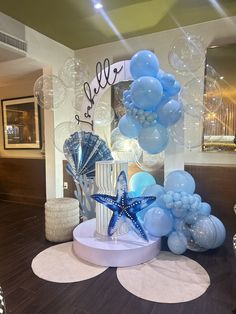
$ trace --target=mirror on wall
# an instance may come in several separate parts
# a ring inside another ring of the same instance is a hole
[[[211,47],[207,49],[205,73],[204,100],[205,111],[203,127],[203,151],[212,152],[236,152],[236,44],[219,47]]]

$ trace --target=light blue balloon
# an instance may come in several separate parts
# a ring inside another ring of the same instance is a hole
[[[165,190],[164,189],[161,185],[155,184],[153,185],[149,185],[151,186],[146,187],[143,193],[143,196],[154,196],[156,197],[156,201],[151,204],[151,207],[158,207],[165,208],[165,204],[162,199],[161,196],[165,194]]]
[[[159,108],[157,112],[158,116],[158,120],[157,121],[162,125],[166,127],[173,125],[179,121],[182,115],[182,104],[179,102],[173,99],[171,99],[171,100]]]
[[[178,94],[179,93],[181,89],[181,85],[179,81],[175,81],[174,85],[169,88],[168,88],[164,90],[164,94],[169,95],[167,96],[172,97]]]
[[[130,138],[134,138],[138,137],[139,134],[141,129],[141,125],[135,120],[130,117],[130,116],[126,114],[119,120],[119,122],[118,126],[121,133],[123,135]]]
[[[150,234],[157,237],[161,237],[166,235],[170,233],[172,231],[173,227],[173,223],[174,221],[172,216],[168,210],[163,209],[159,207],[153,207],[147,211],[144,217],[144,226],[148,232]]]
[[[222,222],[216,217],[212,215],[210,215],[210,218],[212,221],[216,230],[216,237],[215,242],[212,246],[211,249],[214,249],[222,245],[225,240],[226,236],[226,231],[224,226]]]
[[[141,109],[146,110],[155,111],[158,105],[158,104],[162,97],[163,93],[163,89],[161,84],[158,79],[148,76],[143,76],[134,81],[131,88],[131,97],[136,106]]]
[[[154,177],[150,174],[146,172],[138,172],[133,175],[132,176],[129,182],[130,188],[130,190],[135,192],[137,195],[141,196],[145,189],[149,186],[156,184],[156,181]]]
[[[183,233],[174,231],[169,235],[167,243],[168,243],[169,250],[175,254],[183,254],[187,249],[187,240]]]
[[[139,77],[146,76],[156,77],[159,70],[159,62],[157,57],[155,54],[148,50],[141,50],[134,54],[134,55],[131,59],[130,66],[130,70],[131,74],[134,79],[138,79]]]
[[[160,79],[161,82],[164,90],[169,89],[173,87],[176,81],[175,78],[176,77],[172,74],[168,73],[164,73]]]
[[[185,207],[182,207],[178,208],[172,208],[171,211],[174,217],[179,218],[183,218],[187,213],[187,209],[183,208]]]
[[[163,151],[167,147],[169,139],[169,137],[167,129],[158,123],[153,126],[145,128],[142,129],[139,134],[138,138],[138,142],[141,148],[145,151],[150,154],[157,154]]]
[[[175,170],[177,171],[172,171],[172,172],[168,174],[164,182],[164,187],[166,191],[183,192],[187,193],[188,194],[193,194],[195,190],[195,182],[192,176],[187,172],[183,170]],[[141,136],[141,131],[140,134]]]
[[[205,216],[209,216],[211,212],[211,207],[208,203],[204,202],[202,202],[200,206],[199,212],[200,214]]]
[[[199,213],[197,212],[190,212],[184,217],[184,221],[189,225],[195,224],[197,221],[199,217]]]
[[[192,236],[196,244],[205,249],[210,249],[215,246],[217,234],[216,233],[216,229],[214,226],[214,224],[210,218],[205,216],[200,216],[196,223],[192,225],[191,230]]]

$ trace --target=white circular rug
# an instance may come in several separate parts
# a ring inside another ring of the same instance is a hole
[[[103,267],[90,264],[85,261],[79,260],[74,254],[72,248],[72,242],[65,243],[53,246],[39,253],[33,260],[31,266],[34,273],[36,275],[40,278],[53,282],[62,283],[76,282],[81,281],[92,278],[100,274],[105,271],[108,267]]]
[[[210,284],[210,279],[205,269],[196,262],[191,259],[181,255],[175,255],[169,252],[161,252],[157,258],[147,263],[136,266],[117,269],[117,276],[119,281],[123,287],[136,296],[149,301],[164,303],[175,303],[186,302],[197,298],[203,294],[206,291]]]

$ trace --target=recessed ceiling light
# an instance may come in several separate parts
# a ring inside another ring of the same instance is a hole
[[[220,79],[223,80],[224,78],[224,76],[220,76]]]
[[[94,4],[94,8],[97,9],[102,9],[103,7],[103,5],[99,2],[98,2]]]

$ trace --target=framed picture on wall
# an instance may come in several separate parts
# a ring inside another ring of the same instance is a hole
[[[1,101],[3,124],[4,146],[5,149],[41,149],[40,117],[40,112],[39,107],[36,100],[32,95],[27,97],[18,98],[12,99],[5,99]]]

